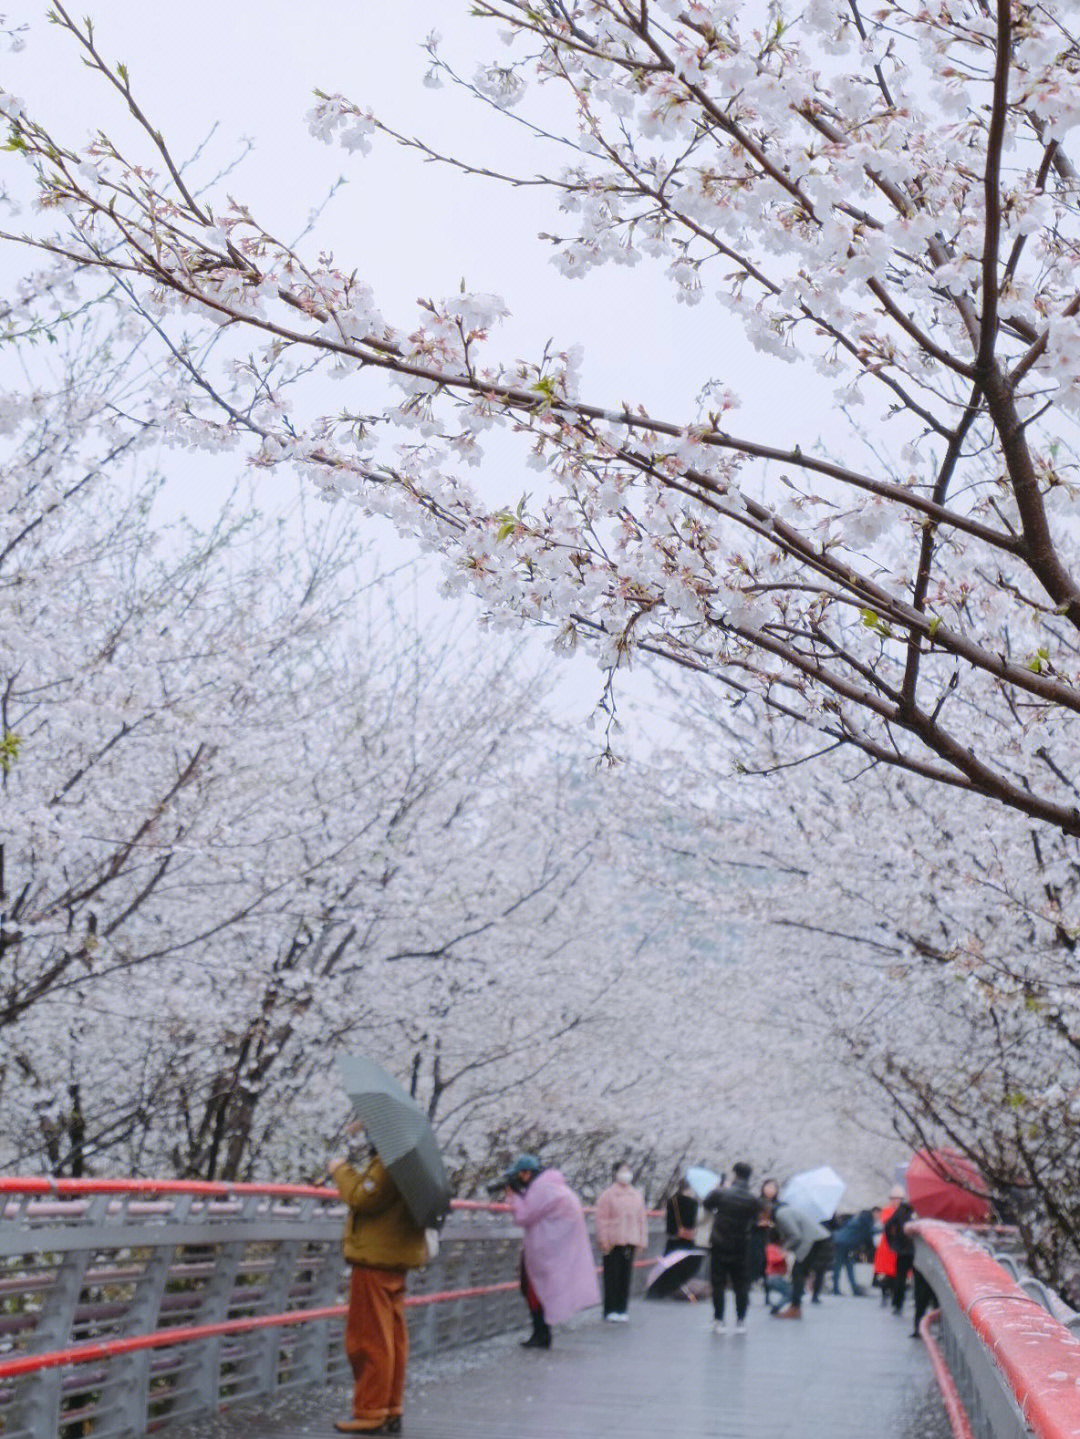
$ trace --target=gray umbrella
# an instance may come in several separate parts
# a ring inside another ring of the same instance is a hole
[[[425,1228],[442,1222],[449,1209],[451,1195],[450,1186],[428,1117],[397,1080],[372,1061],[362,1056],[339,1056],[337,1061],[346,1093],[354,1105],[372,1143],[417,1224]]]

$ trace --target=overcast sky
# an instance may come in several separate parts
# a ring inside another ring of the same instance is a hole
[[[460,285],[501,294],[512,312],[496,343],[504,358],[537,354],[547,339],[584,346],[583,390],[601,404],[640,403],[673,420],[691,423],[697,416],[695,397],[706,379],[722,379],[743,397],[731,428],[808,449],[831,427],[840,437],[844,423],[829,422],[826,392],[806,366],[778,366],[760,359],[715,304],[678,305],[659,267],[646,263],[569,282],[555,271],[537,232],[559,228],[551,194],[471,179],[427,163],[381,139],[366,158],[315,141],[303,121],[315,88],[344,93],[394,126],[457,156],[526,175],[555,168],[566,156],[545,148],[515,124],[452,88],[426,89],[423,40],[434,27],[443,34],[442,53],[469,77],[480,59],[505,57],[495,25],[469,18],[467,0],[309,0],[303,5],[276,0],[228,5],[199,0],[167,8],[114,0],[79,0],[93,19],[104,57],[127,64],[139,100],[180,157],[191,153],[218,126],[205,158],[205,173],[234,159],[248,139],[255,148],[227,183],[271,229],[291,239],[341,176],[347,180],[318,221],[318,241],[332,249],[339,264],[366,277],[390,322],[408,325],[418,296],[446,294]],[[23,52],[5,56],[1,83],[47,117],[61,138],[76,143],[98,125],[119,138],[126,133],[122,101],[82,66],[73,41],[44,20],[45,5],[19,0],[7,19],[29,25]],[[198,515],[212,511],[215,495],[235,477],[236,456],[215,462],[167,456],[177,505]],[[581,714],[590,709],[600,688],[594,669],[580,670]],[[513,504],[528,485],[527,475],[505,475],[506,501]],[[378,543],[390,563],[401,559],[401,545],[383,532]],[[265,493],[286,494],[292,482],[280,476]]]

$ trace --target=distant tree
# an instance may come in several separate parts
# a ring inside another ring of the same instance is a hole
[[[152,419],[132,420],[146,402],[141,348],[100,301],[79,317],[80,293],[55,275],[23,307],[25,325],[53,341],[37,355],[23,342],[3,350],[0,594],[4,890],[0,971],[0,1164],[74,1174],[110,1170],[220,1178],[315,1174],[346,1109],[332,1060],[350,1048],[372,1053],[400,1075],[430,1112],[461,1183],[479,1183],[503,1144],[543,1129],[577,1175],[599,1172],[626,1146],[662,1165],[693,1142],[716,1143],[716,1121],[694,1086],[731,1093],[750,1061],[737,1043],[720,1059],[707,1026],[686,1034],[686,1012],[704,1007],[724,945],[708,946],[656,879],[628,863],[627,834],[648,831],[631,777],[595,771],[546,715],[542,679],[526,670],[509,643],[480,643],[407,618],[357,561],[356,513],[324,509],[286,525],[262,518],[242,495],[207,529],[157,519],[160,484],[140,452],[159,437]]]

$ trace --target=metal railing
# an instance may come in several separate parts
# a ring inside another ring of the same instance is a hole
[[[4,1439],[70,1439],[91,1433],[97,1439],[128,1439],[223,1405],[348,1376],[340,1338],[347,1276],[340,1249],[344,1210],[335,1191],[301,1186],[0,1179],[0,1432]],[[517,1282],[520,1235],[501,1205],[462,1205],[448,1221],[436,1261],[410,1276],[410,1340],[421,1356],[500,1333],[523,1320]]]
[[[942,1386],[954,1433],[975,1439],[1060,1439],[1080,1433],[1080,1342],[1066,1321],[1075,1318],[1042,1284],[1023,1274],[1010,1255],[991,1252],[984,1238],[951,1225],[922,1220],[912,1227],[916,1245],[915,1265],[936,1293],[939,1309],[935,1326],[924,1322],[923,1331]]]
[[[304,1186],[108,1180],[0,1179],[0,1436],[4,1439],[130,1439],[234,1403],[349,1378],[341,1340],[348,1274],[340,1253],[345,1209],[334,1189]],[[408,1305],[411,1350],[418,1357],[483,1340],[525,1322],[519,1287],[520,1234],[504,1204],[459,1201],[444,1229],[437,1260],[410,1275]],[[663,1237],[654,1227],[652,1250]]]

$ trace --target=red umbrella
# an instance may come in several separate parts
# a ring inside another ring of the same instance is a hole
[[[988,1223],[992,1214],[983,1181],[976,1167],[964,1156],[953,1150],[918,1150],[907,1168],[905,1179],[907,1191],[912,1207],[920,1217],[963,1223]]]

